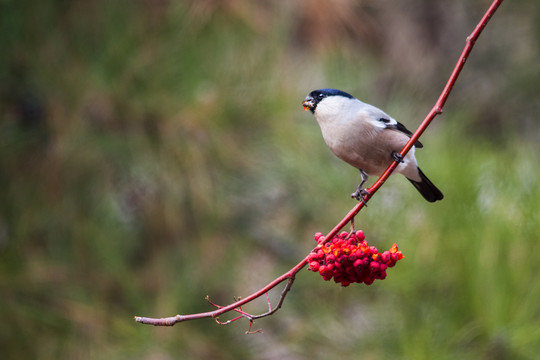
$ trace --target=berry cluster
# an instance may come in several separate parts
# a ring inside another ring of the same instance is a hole
[[[320,244],[325,244],[314,249],[308,256],[309,270],[317,272],[327,281],[333,278],[336,283],[340,283],[345,287],[353,283],[364,283],[368,285],[372,284],[375,279],[385,279],[387,275],[386,270],[389,267],[393,267],[397,262],[403,258],[402,252],[398,250],[398,246],[395,244],[387,251],[380,254],[375,246],[369,246],[362,231],[357,231],[349,233],[343,231],[339,236],[335,235],[331,240],[325,243],[326,238],[319,232],[315,234],[315,240]]]

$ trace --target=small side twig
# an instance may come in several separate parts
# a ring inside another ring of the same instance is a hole
[[[259,319],[273,314],[279,310],[282,306],[284,302],[286,296],[290,290],[295,279],[294,274],[288,281],[285,287],[281,293],[280,298],[277,305],[272,309],[270,301],[268,300],[269,311],[265,313],[258,315],[254,315],[253,314],[252,319]]]

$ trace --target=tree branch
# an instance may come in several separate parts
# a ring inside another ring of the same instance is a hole
[[[297,273],[309,263],[307,256],[291,269],[271,282],[261,289],[246,297],[226,306],[221,306],[210,303],[218,309],[208,312],[175,316],[163,318],[151,318],[135,316],[135,321],[139,323],[157,326],[172,326],[180,322],[205,318],[213,318],[217,320],[220,315],[233,311],[238,312],[239,316],[228,321],[218,323],[225,325],[242,318],[247,318],[250,322],[248,333],[252,333],[251,328],[253,320],[272,315],[281,308],[285,298],[292,286]],[[437,115],[441,114],[444,106],[455,83],[469,56],[476,41],[492,16],[504,0],[494,0],[472,33],[467,37],[465,46],[442,92],[434,106],[403,148],[400,153],[404,157]],[[326,236],[326,240],[318,245],[314,250],[322,247],[324,243],[329,241],[344,227],[353,220],[356,215],[379,189],[398,166],[398,162],[394,160],[379,178],[368,190],[369,194],[364,197],[364,202],[360,201]],[[246,304],[266,294],[268,301],[269,311],[259,315],[251,315],[241,310],[241,306]],[[279,302],[273,309],[268,298],[268,292],[286,280],[288,282],[281,293]]]

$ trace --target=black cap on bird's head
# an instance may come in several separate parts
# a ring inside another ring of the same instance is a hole
[[[355,98],[353,96],[343,91],[329,88],[324,88],[326,89],[321,89],[312,91],[308,95],[303,101],[302,103],[304,110],[308,111],[309,109],[313,114],[316,108],[320,101],[327,97],[334,96],[342,96],[351,99]]]

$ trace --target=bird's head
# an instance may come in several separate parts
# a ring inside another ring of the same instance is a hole
[[[335,89],[326,88],[312,91],[306,97],[302,103],[304,110],[308,111],[308,110],[315,114],[315,111],[320,104],[324,104],[347,99],[354,100],[353,96],[343,91]]]

